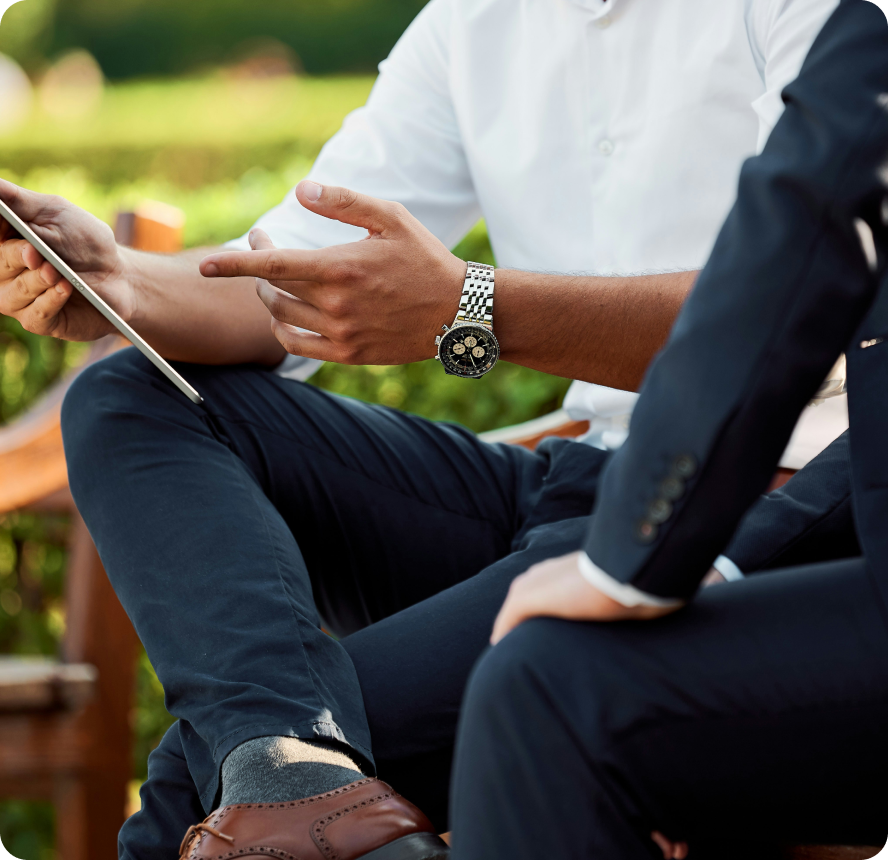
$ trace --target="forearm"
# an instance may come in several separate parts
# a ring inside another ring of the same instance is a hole
[[[214,249],[193,249],[177,255],[158,255],[125,249],[121,252],[134,295],[134,309],[130,323],[167,359],[207,364],[257,363],[271,365],[279,363],[286,353],[271,331],[269,313],[256,294],[255,279],[248,277],[214,280],[201,277],[198,268],[199,261]]]
[[[697,276],[697,271],[625,277],[550,275],[504,269],[496,274],[495,329],[504,360],[567,378],[579,379],[625,390],[637,390],[652,358],[665,343],[673,323]]]

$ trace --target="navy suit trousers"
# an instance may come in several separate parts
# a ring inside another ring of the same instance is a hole
[[[455,860],[538,860],[542,853],[560,860],[607,858],[657,860],[662,854],[650,837],[653,830],[690,844],[690,857],[699,860],[763,859],[761,843],[884,845],[888,831],[888,613],[866,560],[859,558],[780,570],[704,590],[683,610],[657,621],[602,624],[539,619],[524,623],[485,654],[469,682],[458,734],[451,803]]]

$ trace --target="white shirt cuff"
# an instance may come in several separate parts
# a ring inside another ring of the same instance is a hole
[[[743,573],[735,563],[724,555],[720,555],[713,563],[713,567],[723,576],[726,581],[731,582],[741,580],[745,578]]]
[[[581,576],[594,587],[607,596],[626,607],[646,606],[665,607],[676,607],[684,604],[683,600],[662,598],[647,594],[630,585],[617,581],[592,562],[586,553],[581,553],[579,557],[578,566]]]

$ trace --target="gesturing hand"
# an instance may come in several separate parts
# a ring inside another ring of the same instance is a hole
[[[252,251],[212,254],[201,263],[201,273],[206,277],[252,276],[258,279],[257,292],[272,314],[272,330],[289,353],[347,364],[399,364],[430,358],[434,355],[434,337],[444,323],[450,323],[456,312],[467,267],[400,204],[382,201],[346,189],[302,181],[295,191],[302,206],[322,216],[368,229],[368,236],[362,241],[312,251],[276,249],[262,230],[254,230],[251,236]]]
[[[0,219],[0,313],[17,319],[26,330],[69,340],[89,341],[112,332],[113,327],[47,263],[31,245],[17,236],[5,220]],[[89,213],[58,197],[34,193],[0,179],[0,197],[79,274],[127,319],[131,316],[133,308],[132,290],[125,277],[117,246],[110,228]]]

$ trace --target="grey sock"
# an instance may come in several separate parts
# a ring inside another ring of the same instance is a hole
[[[246,742],[235,748],[225,759],[222,766],[222,806],[246,803],[274,803],[302,799],[333,790],[364,777],[349,755],[332,745],[324,742],[306,741],[290,737],[263,737]]]

